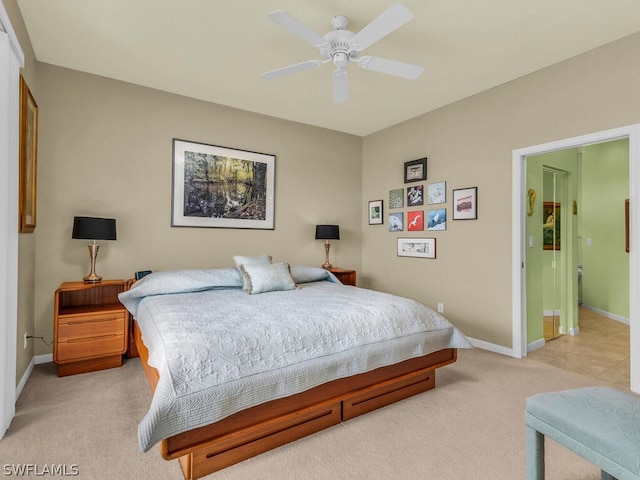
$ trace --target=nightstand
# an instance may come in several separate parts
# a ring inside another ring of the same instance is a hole
[[[82,282],[63,282],[56,291],[54,299],[54,361],[58,366],[58,376],[64,376],[122,366],[122,357],[127,348],[128,334],[128,315],[124,306],[119,302],[118,295],[127,288],[124,280],[107,280],[99,283],[89,284]]]
[[[327,270],[331,272],[345,285],[356,286],[356,271],[352,269],[346,269],[335,267],[333,267]]]

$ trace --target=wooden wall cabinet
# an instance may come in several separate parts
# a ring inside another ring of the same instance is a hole
[[[128,315],[124,306],[119,302],[118,295],[127,288],[124,280],[107,280],[96,284],[86,284],[82,282],[66,282],[61,284],[54,294],[54,361],[58,366],[58,376],[64,376],[122,366],[122,357],[127,349],[128,339]]]

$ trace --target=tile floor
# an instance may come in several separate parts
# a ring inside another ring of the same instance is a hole
[[[584,307],[580,307],[579,316],[580,335],[572,336],[565,335],[546,342],[545,346],[528,354],[528,358],[568,370],[597,377],[607,381],[621,388],[629,389],[630,361],[629,325],[610,319]]]

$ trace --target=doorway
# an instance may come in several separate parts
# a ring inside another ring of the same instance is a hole
[[[529,277],[528,250],[538,250],[531,247],[526,232],[527,215],[526,160],[529,156],[585,146],[624,138],[628,140],[628,186],[630,206],[629,217],[629,251],[628,255],[629,275],[629,291],[637,291],[640,286],[640,257],[637,253],[640,246],[640,210],[632,207],[640,198],[640,124],[628,126],[520,149],[513,150],[513,176],[512,219],[513,229],[512,262],[513,284],[513,346],[512,355],[516,357],[525,357],[527,352],[528,307],[527,296],[527,284]],[[629,300],[629,316],[631,353],[630,358],[630,387],[632,391],[640,392],[640,378],[636,372],[640,372],[640,349],[633,346],[640,345],[640,298],[632,295]],[[577,264],[574,270],[571,266],[572,260],[569,268],[576,273],[576,282],[571,282],[577,290]],[[577,323],[577,301],[575,302],[575,315]],[[574,256],[577,262],[577,247]],[[577,292],[572,292],[577,300]]]
[[[526,270],[526,290],[524,300],[526,304],[526,333],[527,339],[526,352],[545,346],[545,342],[561,335],[577,333],[577,280],[572,273],[576,271],[577,257],[577,216],[574,212],[574,205],[579,192],[580,148],[570,148],[526,157],[526,186],[529,198],[525,221],[527,243],[525,264]]]
[[[547,341],[566,334],[573,335],[579,332],[579,298],[583,299],[585,306],[611,318],[629,320],[629,267],[625,241],[624,207],[629,187],[629,146],[627,138],[604,142],[526,157],[527,185],[529,191],[538,192],[539,199],[530,203],[526,221],[526,234],[529,241],[526,258],[527,278],[526,298],[527,306],[527,350],[531,351],[545,345]]]

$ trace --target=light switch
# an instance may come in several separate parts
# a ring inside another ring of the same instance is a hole
[[[531,236],[529,238],[529,248],[533,248],[534,246],[534,238],[535,237]]]
[[[591,246],[592,242],[592,239],[591,238],[587,238],[586,240],[586,244],[587,246]]]

